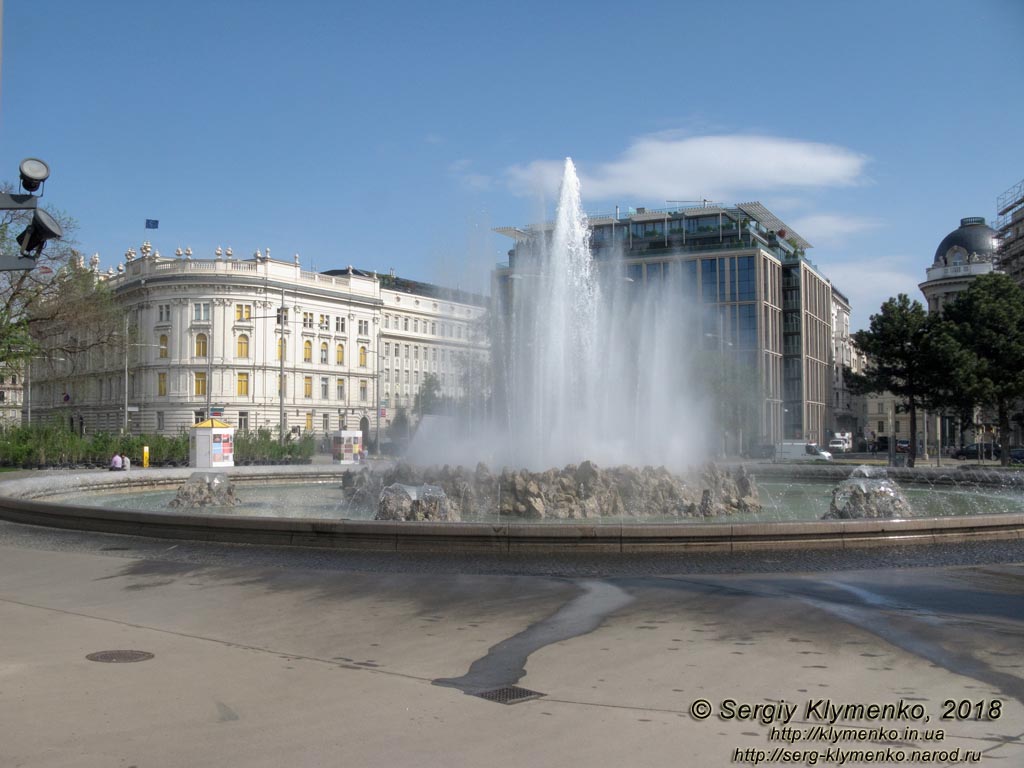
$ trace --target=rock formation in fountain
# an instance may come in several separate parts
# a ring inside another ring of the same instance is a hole
[[[180,487],[175,498],[170,501],[168,506],[174,508],[184,508],[188,509],[213,506],[217,507],[238,505],[239,501],[236,497],[232,483],[224,473],[196,472],[191,474],[184,484]]]
[[[602,469],[588,460],[579,464],[541,472],[505,469],[497,475],[481,463],[472,471],[462,467],[420,468],[403,463],[379,472],[368,470],[346,472],[343,483],[347,508],[361,507],[379,519],[440,520],[510,519],[523,521],[556,520],[599,520],[605,517],[647,519],[712,517],[761,510],[756,483],[743,466],[727,469],[708,464],[684,478],[663,468],[622,466]]]
[[[872,519],[905,518],[914,516],[913,509],[900,488],[891,480],[885,477],[873,477],[870,468],[864,467],[856,469],[851,477],[833,488],[829,512],[824,515],[821,519]]]

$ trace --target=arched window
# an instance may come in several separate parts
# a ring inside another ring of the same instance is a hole
[[[309,340],[305,340],[303,347],[303,360],[308,363],[312,361],[312,342]]]
[[[168,337],[165,333],[159,336],[159,352],[158,354],[160,358],[167,358],[169,355],[169,348]]]
[[[343,365],[345,360],[345,349],[344,344],[338,344],[336,347],[336,365]]]
[[[206,357],[208,352],[207,335],[200,333],[195,337],[195,357]]]
[[[322,342],[320,348],[320,364],[326,364],[329,362],[328,355],[329,357],[328,345],[326,342]]]
[[[359,366],[365,368],[367,365],[367,349],[365,346],[361,346],[359,352]]]
[[[285,357],[286,353],[286,345],[284,337],[278,339],[277,346],[277,360],[281,360]]]
[[[240,358],[249,358],[249,337],[245,334],[238,335],[237,343],[236,356]]]

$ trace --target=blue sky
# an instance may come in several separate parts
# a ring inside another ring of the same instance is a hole
[[[585,208],[596,213],[632,206],[665,207],[667,200],[761,201],[815,246],[808,255],[854,303],[854,326],[862,326],[885,298],[902,291],[915,297],[938,242],[966,216],[994,217],[995,197],[1024,177],[1020,132],[1024,108],[1017,86],[1024,67],[1024,2],[1013,0],[866,2],[595,3],[291,2],[177,0],[172,3],[7,0],[4,6],[0,109],[0,179],[14,180],[21,157],[40,156],[53,168],[43,205],[64,210],[79,222],[76,238],[85,254],[98,252],[106,268],[148,237],[164,256],[190,245],[197,257],[211,257],[219,244],[246,258],[258,248],[320,270],[352,265],[478,289],[512,243],[490,229],[551,217],[553,170],[571,155],[580,173]],[[144,230],[146,218],[160,219],[159,230]]]

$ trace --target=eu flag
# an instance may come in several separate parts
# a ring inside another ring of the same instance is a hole
[[[146,219],[145,226],[146,229],[157,229],[159,224],[159,220]]]

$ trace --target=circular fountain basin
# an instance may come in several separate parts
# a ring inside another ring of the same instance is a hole
[[[501,553],[569,551],[604,552],[728,552],[788,548],[839,549],[880,545],[1024,538],[1024,476],[1014,472],[953,469],[889,469],[886,474],[914,497],[939,499],[940,516],[876,520],[784,520],[772,507],[775,488],[795,488],[798,494],[824,499],[824,508],[816,510],[815,519],[826,510],[832,486],[848,478],[853,467],[837,465],[827,467],[759,464],[748,467],[768,496],[765,513],[756,519],[729,517],[700,520],[649,521],[632,517],[610,521],[568,520],[525,522],[502,520],[455,522],[405,522],[345,519],[337,504],[343,470],[337,467],[238,467],[227,471],[245,503],[247,491],[258,500],[262,492],[271,493],[252,507],[180,511],[166,509],[166,503],[194,469],[137,470],[126,474],[102,472],[49,472],[0,483],[0,518],[37,525],[177,539],[392,551],[487,551]],[[296,486],[311,493],[296,494]]]

